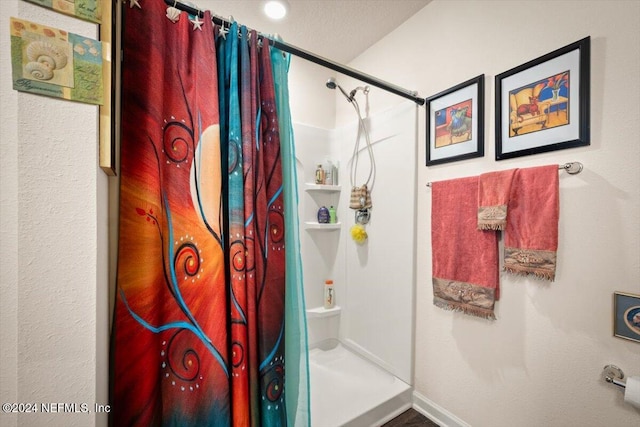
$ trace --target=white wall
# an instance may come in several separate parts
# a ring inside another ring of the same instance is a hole
[[[326,82],[330,77],[335,76],[335,72],[326,68],[292,55],[289,71],[290,97],[290,106],[293,123],[301,124],[323,129],[334,129],[336,121],[336,104],[335,91],[326,88]]]
[[[0,270],[0,402],[45,402],[100,404],[108,404],[107,225],[107,178],[98,166],[97,147],[97,107],[13,91],[12,87],[9,27],[9,17],[13,16],[93,38],[97,37],[97,26],[18,0],[8,0],[0,8],[0,61],[3,70],[0,80],[0,143],[1,150],[0,243],[2,258]],[[106,425],[106,415],[65,413],[11,414],[0,413],[0,424],[8,426],[24,425],[81,426]]]
[[[418,176],[416,375],[415,388],[422,407],[432,405],[472,426],[622,426],[638,424],[640,412],[623,403],[622,392],[601,380],[602,367],[612,362],[630,374],[640,375],[640,344],[612,337],[612,295],[615,290],[640,294],[640,146],[637,139],[640,126],[640,3],[636,1],[434,1],[350,64],[354,68],[415,91],[425,98],[482,73],[486,75],[485,157],[433,167],[419,167]],[[491,322],[438,309],[432,303],[430,227],[431,194],[425,186],[426,182],[478,174],[487,171],[564,162],[581,161],[586,169],[578,176],[560,175],[561,211],[557,278],[550,285],[533,280],[501,276],[502,298],[497,304],[497,321]],[[494,158],[494,75],[587,36],[591,35],[591,146],[496,162]],[[404,101],[400,98],[372,89],[369,97],[372,112]],[[419,140],[424,141],[424,112],[422,108]],[[426,151],[421,141],[418,154],[423,166]],[[337,104],[338,121],[349,107]]]

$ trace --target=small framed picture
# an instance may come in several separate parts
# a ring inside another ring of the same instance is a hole
[[[640,342],[640,295],[618,292],[614,292],[614,336],[633,341]]]
[[[500,160],[556,150],[590,145],[590,37],[583,39],[495,76],[496,160]]]
[[[429,166],[472,158],[484,156],[484,74],[483,74],[462,83],[426,99],[426,107],[427,117],[426,121],[427,135],[426,165]]]

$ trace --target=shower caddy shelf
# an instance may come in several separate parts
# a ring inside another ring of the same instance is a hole
[[[337,230],[341,228],[341,224],[340,222],[332,223],[321,223],[310,221],[306,221],[305,224],[305,229],[310,230]]]
[[[341,311],[341,306],[335,306],[331,308],[325,308],[321,306],[313,308],[306,310],[308,317],[315,318],[320,318],[334,316],[339,315]]]
[[[326,185],[311,183],[305,183],[305,190],[311,194],[316,193],[338,193],[342,190],[340,185]],[[341,222],[332,223],[328,224],[324,223],[320,223],[316,221],[305,221],[304,225],[305,229],[310,230],[323,230],[328,231],[339,230],[341,227]]]
[[[320,184],[308,183],[306,184],[305,185],[305,190],[311,192],[317,191],[318,192],[327,192],[329,193],[334,192],[338,192],[342,189],[340,185],[326,185]]]

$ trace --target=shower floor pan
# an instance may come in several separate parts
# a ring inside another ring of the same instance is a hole
[[[412,397],[411,387],[386,371],[345,347],[336,340],[326,340],[309,351],[312,427],[357,427],[378,426],[403,412],[411,407]]]

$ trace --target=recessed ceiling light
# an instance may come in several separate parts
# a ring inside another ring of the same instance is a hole
[[[266,0],[264,6],[264,11],[267,16],[272,19],[277,20],[284,18],[288,12],[289,6],[288,2],[285,0]]]

